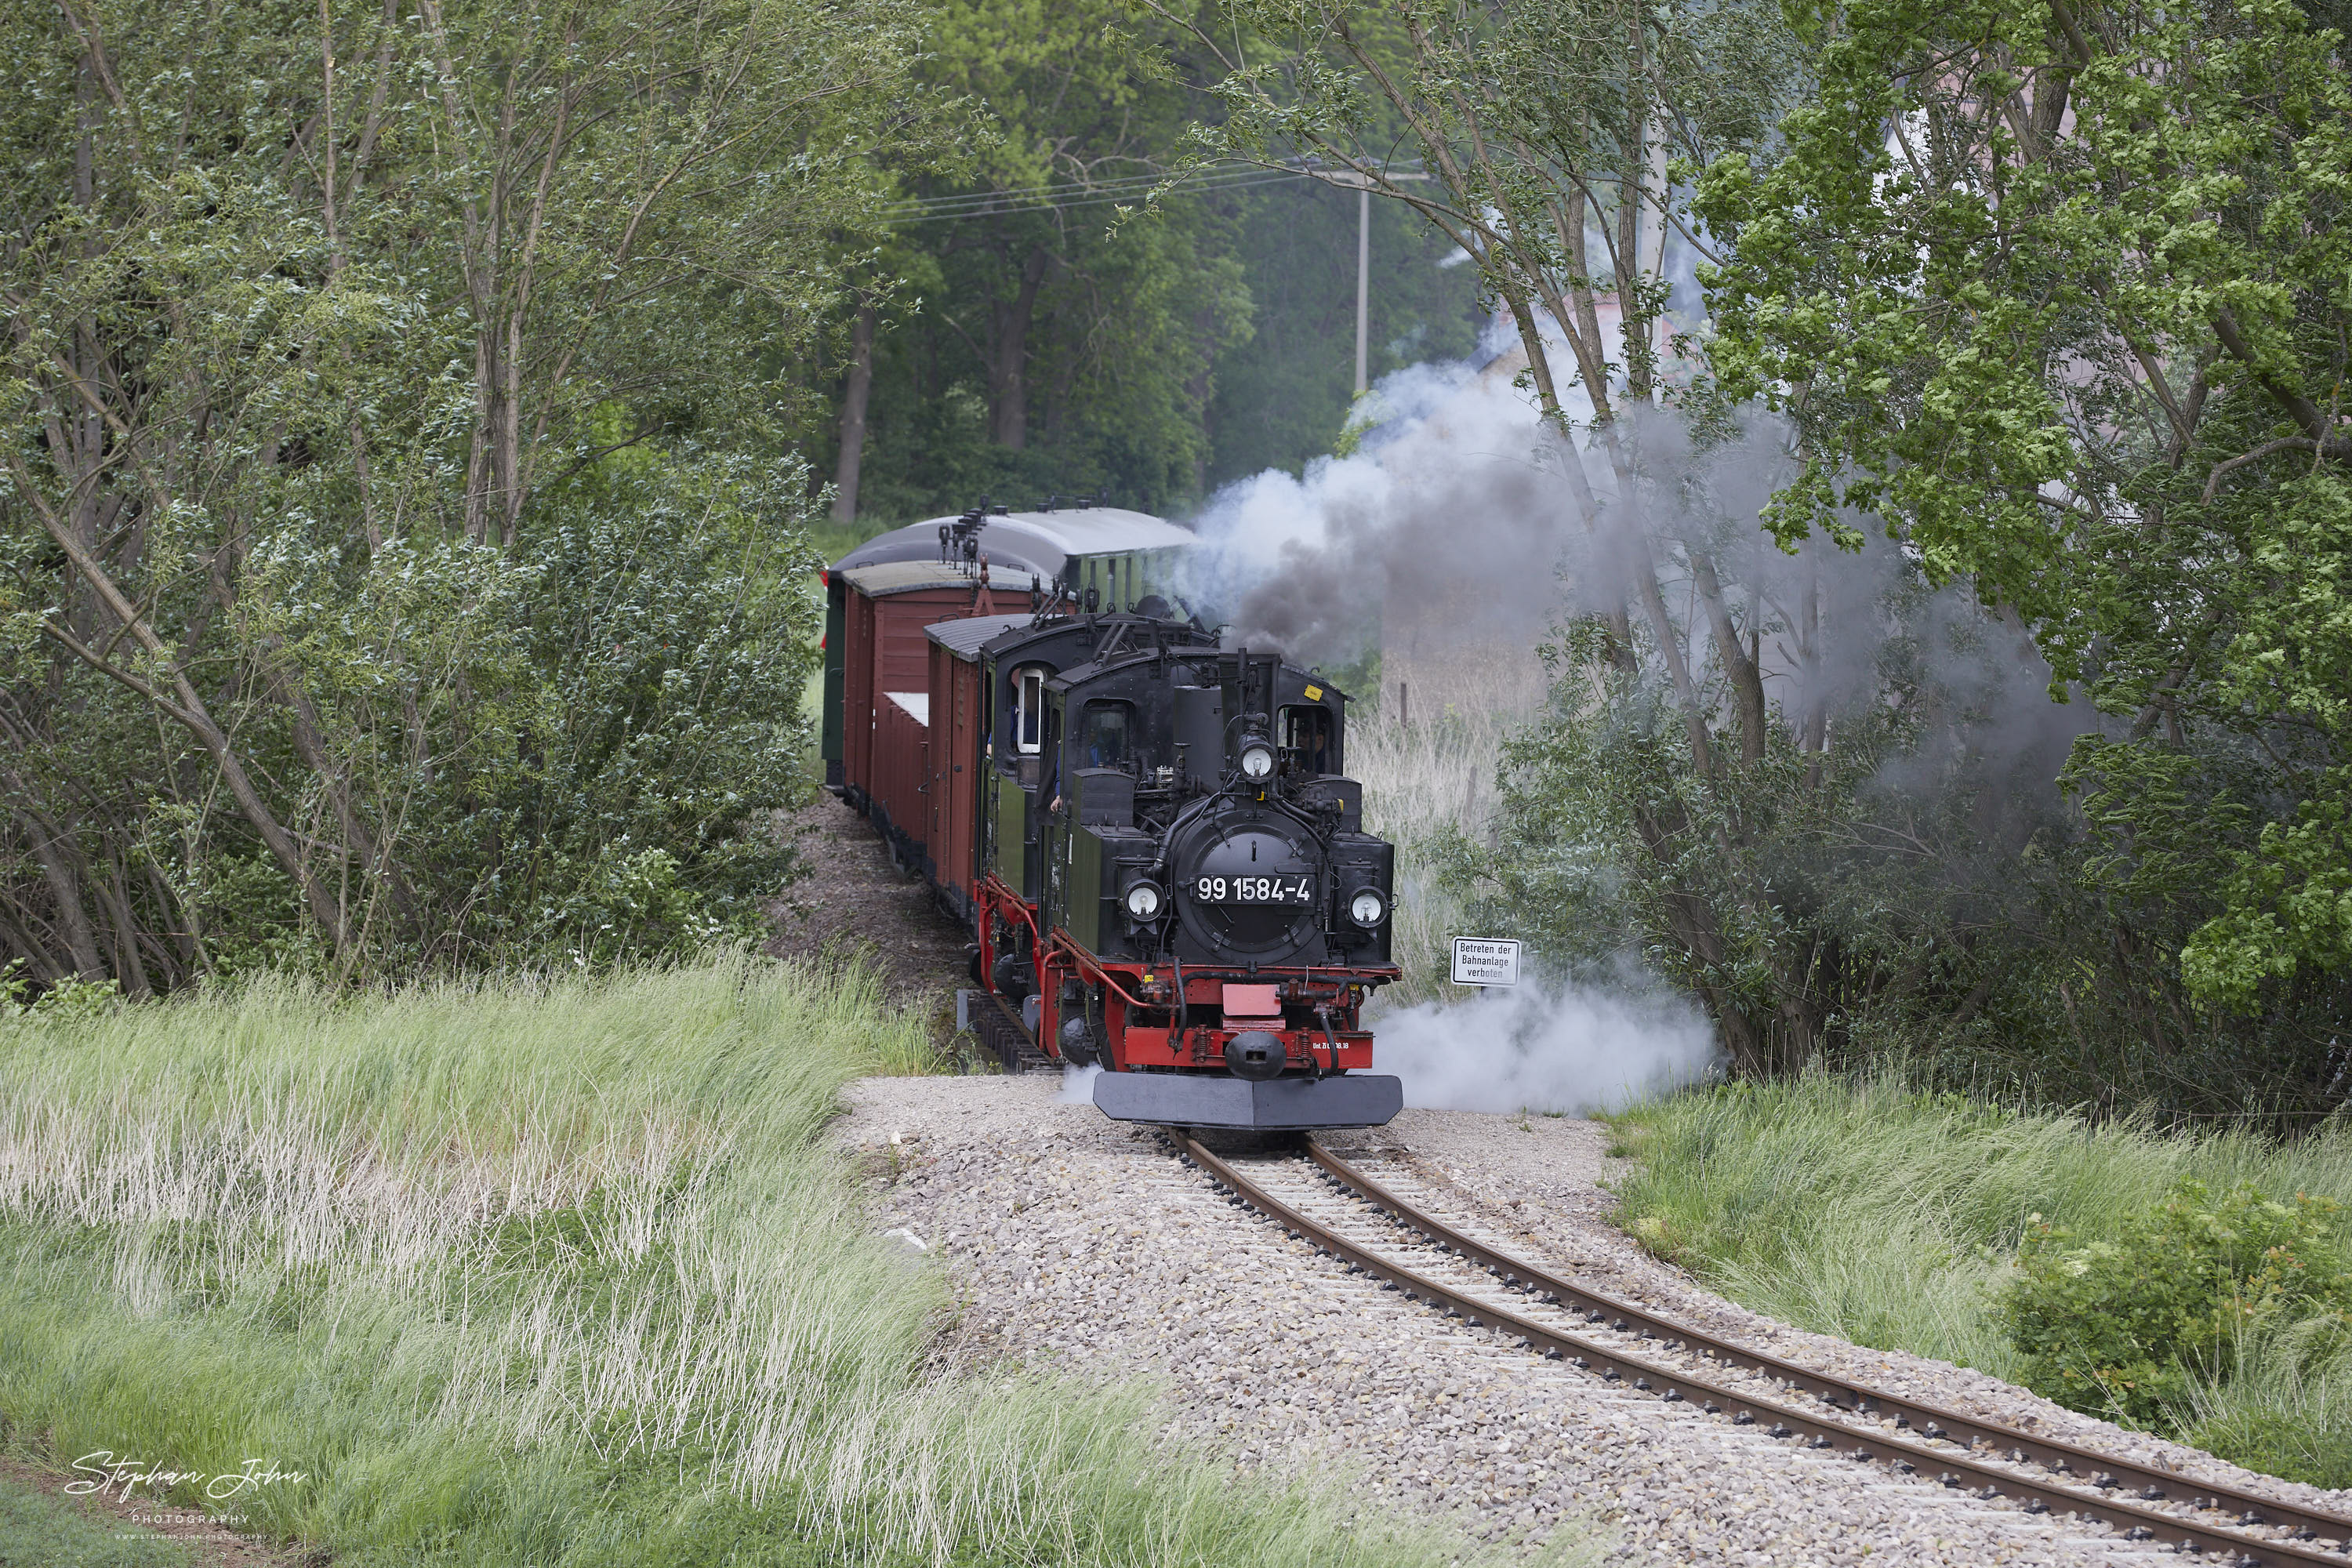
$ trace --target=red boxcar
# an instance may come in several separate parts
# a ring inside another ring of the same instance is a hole
[[[839,600],[843,642],[838,667],[842,696],[840,775],[830,781],[868,813],[901,863],[929,871],[930,771],[931,646],[926,629],[936,623],[984,616],[998,628],[1014,618],[996,615],[1001,598],[1025,605],[1027,595],[999,595],[983,581],[936,562],[900,561],[835,572],[830,578]]]
[[[1057,604],[1099,603],[1108,609],[1131,609],[1145,588],[1149,563],[1191,546],[1192,535],[1150,515],[1082,503],[1067,510],[966,514],[969,553],[950,547],[956,520],[943,519],[896,530],[861,545],[829,570],[824,747],[828,785],[869,816],[901,865],[923,870],[949,910],[969,921],[977,867],[981,780],[969,770],[979,752],[983,725],[976,659],[986,637],[1028,620],[1046,595],[1066,594]]]
[[[940,900],[958,917],[969,921],[973,908],[972,890],[980,874],[980,821],[984,804],[975,761],[982,756],[986,726],[979,651],[992,637],[1031,619],[1027,615],[975,616],[927,627],[929,659],[928,710],[933,736],[925,841],[931,876]]]

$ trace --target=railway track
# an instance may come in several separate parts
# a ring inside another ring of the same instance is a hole
[[[1619,1388],[1686,1405],[1705,1415],[1989,1499],[2009,1498],[2034,1514],[2071,1514],[2116,1525],[2125,1538],[2245,1565],[2352,1564],[2352,1520],[2185,1477],[1783,1360],[1718,1337],[1549,1270],[1450,1223],[1310,1138],[1302,1154],[1229,1159],[1177,1132],[1178,1156],[1204,1173],[1234,1205],[1248,1207],[1323,1254],[1464,1325],[1507,1336],[1531,1355],[1564,1363]]]
[[[1061,1064],[1040,1050],[1016,1009],[993,990],[976,991],[971,1021],[972,1032],[996,1058],[1006,1074],[1055,1071]]]

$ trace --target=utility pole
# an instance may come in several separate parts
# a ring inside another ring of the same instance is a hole
[[[1354,376],[1354,393],[1359,396],[1368,391],[1369,382],[1370,198],[1376,176],[1352,170],[1309,170],[1309,175],[1331,184],[1358,189],[1360,195]],[[1432,177],[1425,172],[1388,169],[1384,166],[1378,174],[1378,179],[1385,181],[1423,181]]]
[[[1354,393],[1360,397],[1368,390],[1370,236],[1370,185],[1368,181],[1360,190],[1360,226],[1358,253],[1354,381]]]

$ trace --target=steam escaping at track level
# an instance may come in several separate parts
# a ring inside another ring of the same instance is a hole
[[[1664,992],[1538,983],[1458,1005],[1431,1003],[1383,1016],[1377,1022],[1381,1066],[1402,1079],[1407,1107],[1506,1113],[1519,1111],[1577,1113],[1614,1110],[1708,1075],[1720,1058],[1712,1029],[1696,1004]]]

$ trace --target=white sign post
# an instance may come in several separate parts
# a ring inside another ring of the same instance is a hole
[[[1454,938],[1452,944],[1452,981],[1457,984],[1485,986],[1494,985],[1509,986],[1517,984],[1521,942],[1516,940]]]

